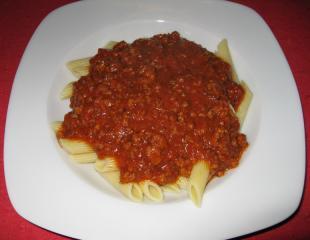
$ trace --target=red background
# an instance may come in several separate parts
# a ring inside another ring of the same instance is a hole
[[[27,44],[36,28],[48,13],[55,9],[72,1],[70,0],[34,0],[30,1],[12,0],[2,0],[0,3],[0,192],[1,196],[0,203],[0,240],[5,239],[69,239],[63,236],[50,232],[32,224],[25,220],[16,213],[8,197],[4,176],[3,161],[3,148],[6,114],[11,88],[18,65]],[[304,0],[236,0],[234,1],[250,7],[255,10],[262,16],[269,26],[278,40],[286,56],[294,76],[299,92],[302,104],[305,122],[306,136],[309,135],[310,113],[310,7],[310,1]],[[252,234],[243,237],[246,239],[256,240],[271,239],[310,239],[310,177],[307,173],[303,198],[300,207],[290,218],[279,224],[268,229]],[[309,149],[309,138],[306,141],[306,148]],[[307,170],[309,171],[309,162],[307,156]]]

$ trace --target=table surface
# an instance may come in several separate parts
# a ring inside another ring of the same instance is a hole
[[[68,239],[68,238],[48,231],[30,223],[16,213],[8,197],[4,176],[3,159],[3,150],[5,125],[7,109],[11,88],[18,65],[27,44],[36,28],[39,24],[49,12],[72,1],[73,0],[39,0],[25,1],[17,0],[13,1],[7,0],[1,0],[0,5],[0,112],[0,191],[1,196],[0,205],[0,239]],[[267,23],[280,43],[294,76],[299,92],[302,104],[304,116],[306,133],[306,149],[308,150],[310,145],[307,136],[309,132],[310,114],[310,6],[310,0],[234,0],[237,2],[252,8],[260,14]],[[279,224],[270,228],[244,236],[244,239],[258,240],[267,239],[310,239],[310,177],[307,173],[303,197],[299,208],[291,217]],[[307,156],[307,172],[309,171],[310,165]]]

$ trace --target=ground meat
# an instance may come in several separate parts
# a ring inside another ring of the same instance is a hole
[[[120,170],[122,183],[137,182],[148,179],[162,185],[175,182],[180,176],[188,177],[194,164],[199,160],[204,160],[209,163],[212,176],[222,176],[227,170],[237,166],[241,156],[248,144],[245,135],[239,133],[239,123],[230,106],[237,109],[243,98],[244,92],[243,88],[232,80],[231,67],[213,54],[194,42],[184,39],[176,31],[169,34],[159,34],[149,38],[138,39],[130,44],[123,41],[118,43],[112,50],[99,49],[97,54],[90,60],[89,75],[80,78],[75,84],[70,106],[73,110],[65,115],[64,122],[59,137],[84,140],[92,145],[100,158],[114,157]]]

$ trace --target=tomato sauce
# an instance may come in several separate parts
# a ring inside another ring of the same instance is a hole
[[[243,99],[245,93],[242,87],[232,80],[231,69],[229,65],[201,46],[180,36],[178,32],[173,32],[169,34],[159,34],[149,38],[138,39],[130,44],[123,41],[114,46],[113,50],[99,49],[97,54],[90,60],[89,74],[80,78],[74,85],[73,95],[70,100],[71,111],[65,115],[63,125],[58,137],[83,140],[92,145],[101,160],[107,156],[115,158],[120,170],[122,183],[137,182],[148,179],[162,185],[176,182],[179,176],[189,177],[193,166],[198,160],[204,160],[208,162],[212,176],[222,176],[227,170],[237,166],[243,152],[248,145],[245,134],[239,133],[239,121],[232,111],[231,106],[236,110]]]

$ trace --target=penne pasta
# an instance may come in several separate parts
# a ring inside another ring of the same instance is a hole
[[[54,132],[56,133],[60,130],[62,125],[62,121],[56,121],[52,122],[51,126]]]
[[[61,138],[60,137],[59,142],[63,149],[67,151],[70,154],[78,154],[89,153],[94,152],[93,148],[88,144],[84,142],[79,140],[74,140]]]
[[[167,184],[161,187],[163,191],[170,192],[179,193],[180,191],[180,189],[177,183],[173,183],[175,184]]]
[[[155,183],[149,180],[145,180],[139,184],[145,196],[151,200],[157,202],[159,202],[163,200],[163,193],[161,188]]]
[[[236,117],[237,116],[239,120],[240,126],[242,126],[248,111],[249,107],[250,104],[253,97],[253,94],[247,85],[244,81],[241,81],[241,85],[245,91],[245,93],[244,98],[239,107],[236,113]]]
[[[95,162],[95,169],[100,173],[115,171],[117,171],[119,170],[115,161],[113,158],[107,158],[103,159],[97,159]]]
[[[110,41],[103,47],[106,49],[111,49],[119,42],[114,41]]]
[[[94,152],[89,152],[91,153],[74,154],[70,154],[69,157],[71,159],[77,163],[82,163],[80,164],[87,163],[95,163],[98,158],[96,153]]]
[[[88,74],[89,70],[89,62],[90,58],[88,57],[86,58],[84,58],[70,61],[67,63],[67,67],[72,73],[76,78],[80,78],[82,76],[86,76]]]
[[[138,183],[133,183],[121,184],[120,181],[120,172],[118,171],[111,171],[113,172],[108,172],[100,173],[106,180],[118,190],[125,195],[125,196],[134,201],[139,202],[143,200],[143,193]]]
[[[88,58],[83,58],[70,61],[67,63],[67,67],[76,78],[80,78],[81,76],[85,76],[89,73],[89,69],[90,63],[89,64],[90,57],[86,57]],[[106,49],[111,49],[118,43],[115,41],[110,41],[103,47]]]
[[[67,84],[63,89],[60,94],[60,99],[65,100],[63,99],[67,99],[71,97],[73,93],[73,86],[74,82],[71,82]]]
[[[227,39],[223,39],[218,45],[217,50],[215,54],[223,60],[231,65],[232,71],[232,76],[233,80],[240,84],[243,88],[245,92],[245,95],[243,100],[237,110],[236,115],[237,116],[239,120],[240,126],[242,126],[246,115],[253,96],[252,92],[244,81],[240,81],[236,72],[234,65],[228,45]]]
[[[217,48],[217,52],[216,50],[215,55],[219,57],[223,60],[231,65],[232,73],[232,78],[235,82],[239,83],[240,82],[234,66],[231,55],[228,45],[227,39],[223,39],[218,45]]]
[[[183,178],[182,176],[178,178],[177,182],[176,182],[180,189],[187,189],[188,183],[188,179],[184,177]]]
[[[198,161],[193,167],[189,180],[188,189],[188,193],[191,199],[197,207],[200,207],[201,203],[201,202],[205,188],[208,181],[209,175],[209,169],[208,164],[204,161]]]

